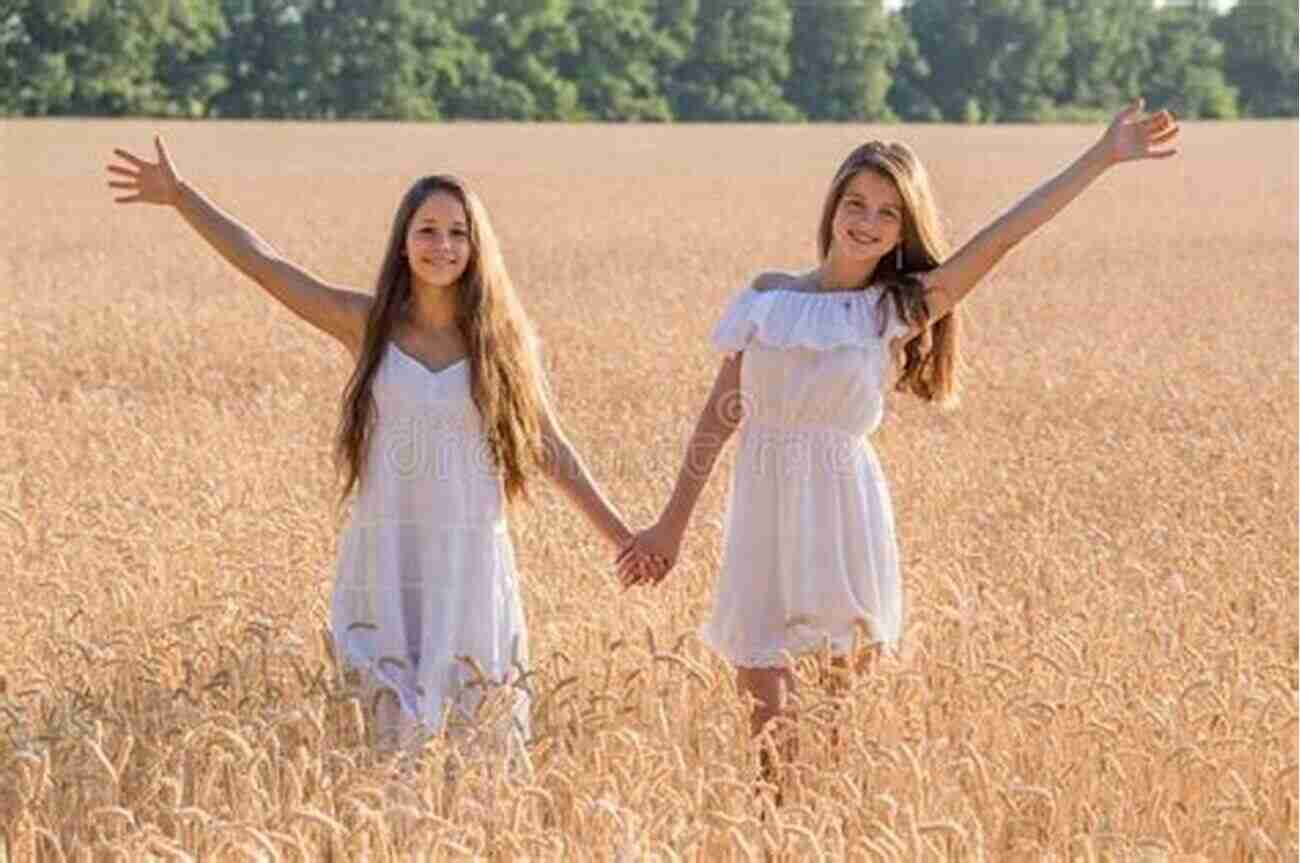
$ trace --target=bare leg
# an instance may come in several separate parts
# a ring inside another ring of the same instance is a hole
[[[863,654],[850,660],[847,656],[835,656],[831,658],[829,670],[824,668],[819,676],[819,682],[824,691],[833,696],[843,696],[850,687],[851,677],[855,675],[868,675],[874,671],[880,655],[880,646],[876,643],[867,647]],[[831,730],[830,741],[832,749],[838,751],[841,739],[838,722]]]
[[[737,667],[737,683],[742,692],[751,695],[757,703],[751,716],[751,735],[758,735],[767,722],[783,713],[786,697],[794,691],[795,681],[790,668],[759,668]]]
[[[787,697],[794,692],[795,680],[790,668],[759,668],[737,667],[737,683],[741,691],[752,696],[757,702],[751,715],[751,735],[757,737],[769,721],[787,712]],[[765,781],[778,784],[772,754],[765,746],[759,753],[761,778]],[[795,756],[792,739],[780,747],[783,758],[787,760]],[[778,791],[777,799],[778,805],[782,797]]]
[[[372,702],[374,709],[375,735],[374,745],[377,750],[383,752],[395,752],[401,749],[402,711],[400,702],[395,693],[388,689],[379,689],[372,694]]]
[[[420,741],[420,724],[416,718],[403,709],[399,695],[389,684],[368,674],[365,695],[368,705],[373,708],[374,742],[375,749],[380,752],[398,754],[408,754],[416,750]],[[413,687],[416,676],[414,669],[419,657],[410,659],[408,667],[390,672],[402,676],[395,683],[404,687]]]
[[[847,658],[842,656],[833,656],[830,661],[829,669],[823,667],[819,676],[819,682],[823,691],[833,696],[841,696],[848,688],[849,664]],[[834,711],[835,723],[831,726],[829,743],[833,752],[838,752],[841,740],[839,725],[839,711],[837,706]]]

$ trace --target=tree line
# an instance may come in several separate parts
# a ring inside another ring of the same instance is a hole
[[[580,121],[865,121],[1022,122],[1098,120],[1134,93],[1189,118],[1297,116],[1297,9],[1294,0],[1242,0],[1222,14],[1207,0],[1030,0],[906,0],[895,10],[880,0],[0,0],[0,114],[12,116],[150,116],[225,118]]]

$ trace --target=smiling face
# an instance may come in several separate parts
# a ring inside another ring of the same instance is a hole
[[[832,252],[854,260],[877,260],[893,250],[903,237],[904,211],[903,200],[893,182],[870,169],[860,171],[847,181],[834,212],[831,228]]]
[[[434,288],[443,288],[456,284],[464,273],[470,261],[472,250],[469,222],[464,207],[455,195],[448,192],[438,191],[429,195],[413,214],[406,231],[405,254],[415,281]]]

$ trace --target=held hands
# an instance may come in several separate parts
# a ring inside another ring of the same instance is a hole
[[[1144,100],[1140,97],[1135,99],[1115,116],[1099,143],[1104,149],[1108,160],[1113,164],[1133,160],[1169,158],[1177,153],[1177,146],[1172,146],[1179,132],[1179,128],[1172,114],[1167,110],[1161,110],[1153,114],[1143,114]]]
[[[631,543],[621,552],[616,561],[619,579],[625,588],[642,584],[653,585],[659,584],[676,563],[682,539],[680,533],[670,528],[660,519],[656,524],[637,534]]]
[[[181,182],[160,136],[155,135],[154,142],[159,162],[152,163],[139,158],[123,149],[115,148],[114,153],[127,165],[109,164],[106,169],[112,174],[125,179],[110,180],[108,184],[111,188],[126,190],[130,193],[113,199],[118,203],[133,203],[138,202],[165,205],[175,205],[179,197]]]

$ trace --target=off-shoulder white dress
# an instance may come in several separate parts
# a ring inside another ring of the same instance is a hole
[[[471,398],[468,360],[462,360],[440,371],[431,370],[390,341],[386,346],[372,386],[376,412],[363,474],[347,528],[340,539],[331,618],[332,637],[344,663],[362,672],[368,686],[391,689],[399,699],[409,731],[438,731],[445,717],[470,720],[484,694],[474,664],[490,684],[514,680],[527,663],[527,635],[506,515],[503,482],[484,437],[480,415]],[[510,735],[516,742],[528,734],[528,704],[523,692],[516,692]]]
[[[853,644],[855,630],[865,623],[868,641],[896,647],[904,613],[893,512],[885,478],[868,437],[881,423],[890,364],[889,341],[907,331],[888,301],[878,307],[882,289],[874,286],[860,291],[808,292],[779,288],[758,291],[750,286],[734,298],[711,335],[715,348],[728,353],[743,351],[739,404],[725,407],[741,412],[737,449],[726,511],[721,571],[710,618],[700,631],[705,644],[735,665],[746,667],[783,667],[791,657],[828,646],[833,654],[845,654]]]

